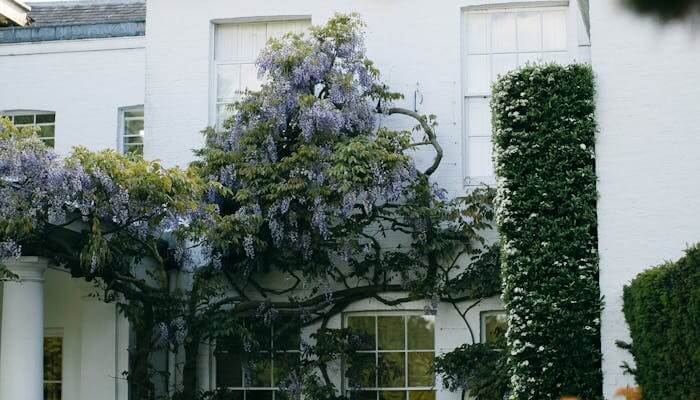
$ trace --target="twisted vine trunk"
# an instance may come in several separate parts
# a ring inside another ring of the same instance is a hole
[[[135,345],[131,347],[129,352],[130,358],[130,370],[128,374],[128,378],[131,400],[153,400],[155,397],[155,389],[151,378],[150,369],[150,362],[149,358],[154,349],[153,340],[153,333],[155,329],[155,325],[153,311],[150,306],[144,306],[141,313],[137,313],[132,323],[135,333]]]
[[[181,397],[184,400],[189,400],[194,398],[198,391],[198,384],[200,377],[197,376],[197,361],[199,353],[199,338],[195,335],[187,337],[184,344],[185,360],[183,368],[183,377]]]

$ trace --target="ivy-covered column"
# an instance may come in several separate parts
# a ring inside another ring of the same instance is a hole
[[[601,399],[600,311],[601,303],[598,280],[595,154],[594,84],[592,71],[588,65],[545,65],[527,67],[508,74],[494,84],[492,104],[494,128],[494,149],[497,178],[497,222],[502,241],[503,300],[509,317],[508,344],[513,399],[549,400],[567,396],[577,396],[583,400]]]

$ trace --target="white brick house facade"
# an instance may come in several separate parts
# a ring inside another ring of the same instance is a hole
[[[265,33],[286,22],[321,24],[337,12],[358,12],[367,24],[366,48],[392,89],[405,93],[402,106],[438,116],[438,138],[446,153],[435,179],[453,195],[462,194],[472,182],[489,181],[490,166],[488,102],[489,83],[497,74],[528,61],[543,60],[591,62],[596,75],[599,128],[597,150],[601,287],[605,300],[602,339],[605,398],[611,398],[615,389],[631,382],[619,368],[626,355],[614,345],[615,340],[629,338],[621,312],[621,287],[639,272],[666,259],[678,257],[686,245],[696,241],[700,215],[694,201],[700,194],[694,179],[700,171],[700,158],[694,154],[700,143],[700,92],[694,80],[700,60],[700,43],[695,32],[684,26],[663,27],[622,10],[613,0],[582,1],[583,14],[576,0],[436,0],[364,0],[342,1],[312,0],[209,0],[203,3],[181,0],[147,0],[146,35],[54,38],[59,40],[0,41],[0,113],[50,112],[55,114],[55,150],[66,155],[75,144],[93,149],[122,148],[125,134],[123,110],[144,105],[143,151],[146,158],[162,160],[166,165],[184,165],[193,159],[192,150],[203,145],[202,129],[217,122],[216,104],[222,89],[217,67],[217,29],[239,25],[269,23]],[[127,387],[120,375],[127,365],[128,326],[112,306],[91,302],[82,286],[51,268],[43,276],[43,300],[34,298],[34,311],[43,313],[43,326],[32,325],[36,337],[59,335],[63,338],[62,400],[127,399]],[[435,324],[435,352],[448,351],[468,340],[463,324],[452,310],[445,306],[438,311]],[[15,400],[9,395],[37,383],[25,374],[9,374],[11,345],[0,343],[0,379],[0,400]],[[217,386],[214,355],[205,352],[199,365],[205,390]],[[499,300],[493,297],[470,312],[471,326],[480,327],[482,312],[502,309]],[[249,62],[244,56],[225,58],[225,71],[242,71]],[[0,326],[1,340],[12,337],[13,317],[5,312]],[[250,46],[254,36],[240,34],[230,46],[234,55],[239,46]],[[351,305],[353,311],[377,310],[379,306],[369,301]],[[231,84],[240,88],[251,81],[241,72],[236,72]],[[2,290],[4,310],[18,289]],[[438,400],[458,399],[460,395],[438,389]],[[422,310],[423,302],[404,305],[405,310]],[[19,379],[16,390],[7,389],[10,379]],[[26,396],[27,400],[40,400],[40,390]],[[419,164],[431,155],[416,153]],[[394,118],[387,123],[400,125],[404,121]],[[340,315],[330,323],[341,326]]]

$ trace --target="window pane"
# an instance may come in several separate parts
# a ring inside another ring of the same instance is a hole
[[[141,136],[130,136],[124,138],[124,142],[126,146],[131,145],[139,144],[139,145],[143,143],[143,137]]]
[[[434,316],[410,316],[408,319],[407,336],[408,334],[408,350],[434,350]]]
[[[514,14],[510,13],[495,13],[492,18],[492,51],[497,52],[511,52],[516,50],[516,19]]]
[[[299,353],[279,353],[275,355],[274,364],[273,377],[274,379],[273,386],[277,386],[287,378],[287,377],[293,370],[295,366],[299,365]]]
[[[409,400],[435,400],[435,391],[410,391],[409,394]]]
[[[488,14],[483,13],[477,14],[476,13],[468,15],[467,26],[467,47],[468,53],[484,53],[488,51],[488,33],[487,29],[488,25]]]
[[[246,392],[246,399],[249,400],[272,400],[273,391],[271,390],[251,390]]]
[[[294,321],[282,320],[282,319],[275,323],[274,330],[274,348],[276,351],[301,350],[301,330],[298,322]]]
[[[467,87],[469,93],[474,94],[489,93],[490,91],[491,70],[490,65],[490,56],[486,55],[470,55],[467,59]]]
[[[44,400],[61,400],[61,396],[62,386],[60,383],[44,383]]]
[[[242,390],[227,390],[223,391],[224,390],[220,391],[222,400],[244,400],[244,391]]]
[[[242,387],[242,365],[241,360],[238,354],[224,353],[220,353],[216,355],[216,377],[217,387],[225,388],[226,387]]]
[[[434,382],[434,376],[432,372],[433,360],[433,352],[410,352],[408,355],[408,385],[412,387],[423,386],[432,386]]]
[[[136,118],[140,117],[144,117],[144,111],[141,109],[133,109],[135,110],[126,111],[124,112],[124,116],[128,118],[131,118],[136,117]]]
[[[404,319],[402,316],[378,316],[378,348],[381,350],[401,350],[405,349],[404,338],[405,338]]]
[[[519,51],[533,51],[540,50],[542,46],[541,19],[540,13],[532,12],[522,12],[517,14],[517,26],[518,48]]]
[[[241,66],[236,64],[230,64],[228,65],[221,65],[217,66],[217,97],[220,101],[226,99],[233,99],[237,97],[241,89]]]
[[[62,381],[62,347],[63,337],[44,337],[44,381]]]
[[[55,121],[55,114],[51,113],[52,114],[40,114],[36,115],[36,122],[37,124],[44,123],[54,123]]]
[[[43,140],[44,144],[48,147],[50,148],[54,148],[55,144],[55,140],[51,139],[46,139],[48,140]]]
[[[230,117],[233,115],[233,111],[230,105],[228,104],[219,104],[217,107],[217,122],[219,127],[223,127],[224,122]]]
[[[353,400],[377,400],[377,392],[375,391],[351,391],[350,394],[350,399]]]
[[[350,329],[355,333],[361,336],[363,340],[363,344],[362,349],[369,350],[375,350],[375,317],[371,316],[352,316],[347,319],[349,329]]]
[[[18,125],[19,124],[34,124],[34,115],[15,115],[14,118],[14,124]]]
[[[403,387],[405,384],[405,363],[404,359],[405,353],[379,353],[378,358],[379,387]]]
[[[528,64],[534,64],[541,63],[542,61],[542,53],[520,53],[518,56],[518,66],[520,67],[524,66]]]
[[[45,126],[40,126],[39,129],[38,136],[41,138],[54,138],[55,136],[55,126],[53,125],[43,125]]]
[[[272,387],[272,376],[271,359],[262,359],[260,360],[253,361],[249,371],[250,375],[250,382],[246,382],[247,387]]]
[[[240,88],[241,93],[247,90],[252,91],[256,91],[260,90],[261,86],[261,82],[258,78],[257,73],[257,66],[253,63],[249,63],[245,64],[240,64],[241,69]]]
[[[143,156],[143,145],[126,145],[124,149],[124,153],[134,155]]]
[[[380,391],[379,394],[380,400],[405,400],[406,398],[406,393],[403,391]]]
[[[469,160],[468,165],[469,171],[469,175],[473,177],[490,177],[494,175],[492,156],[492,143],[490,137],[470,137],[468,141],[468,152]]]
[[[348,361],[348,365],[347,376],[351,387],[375,387],[376,383],[376,366],[375,353],[355,353]]]
[[[511,54],[496,54],[492,56],[492,67],[491,80],[494,81],[500,76],[505,74],[517,68],[518,61],[517,54],[513,53]]]
[[[492,313],[484,315],[484,323],[483,323],[485,331],[484,338],[486,343],[497,343],[503,341],[505,338],[505,334],[507,330],[507,317],[505,313]]]
[[[467,117],[468,125],[468,136],[491,136],[491,114],[489,104],[489,99],[486,97],[472,97],[467,100],[468,113]]]
[[[129,135],[143,135],[144,131],[144,121],[142,120],[127,120],[126,123],[126,134]]]
[[[253,333],[253,337],[258,343],[260,350],[266,351],[270,351],[272,348],[272,327],[264,324],[256,324],[250,327]]]
[[[542,14],[543,26],[542,24],[543,38],[543,48],[546,50],[566,50],[567,35],[566,28],[566,13],[563,11],[557,11],[555,12],[546,12]]]

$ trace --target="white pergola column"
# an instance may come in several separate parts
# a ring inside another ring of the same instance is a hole
[[[2,319],[0,345],[0,399],[12,399],[43,400],[43,348],[44,332],[43,275],[47,267],[47,260],[37,257],[21,257],[5,261],[7,268],[20,278],[16,281],[5,281],[3,288]]]
[[[81,349],[80,399],[91,399],[114,400],[117,393],[117,381],[121,372],[117,370],[117,311],[114,303],[106,303],[92,295],[95,290],[93,284],[82,282],[81,286],[82,294]]]

